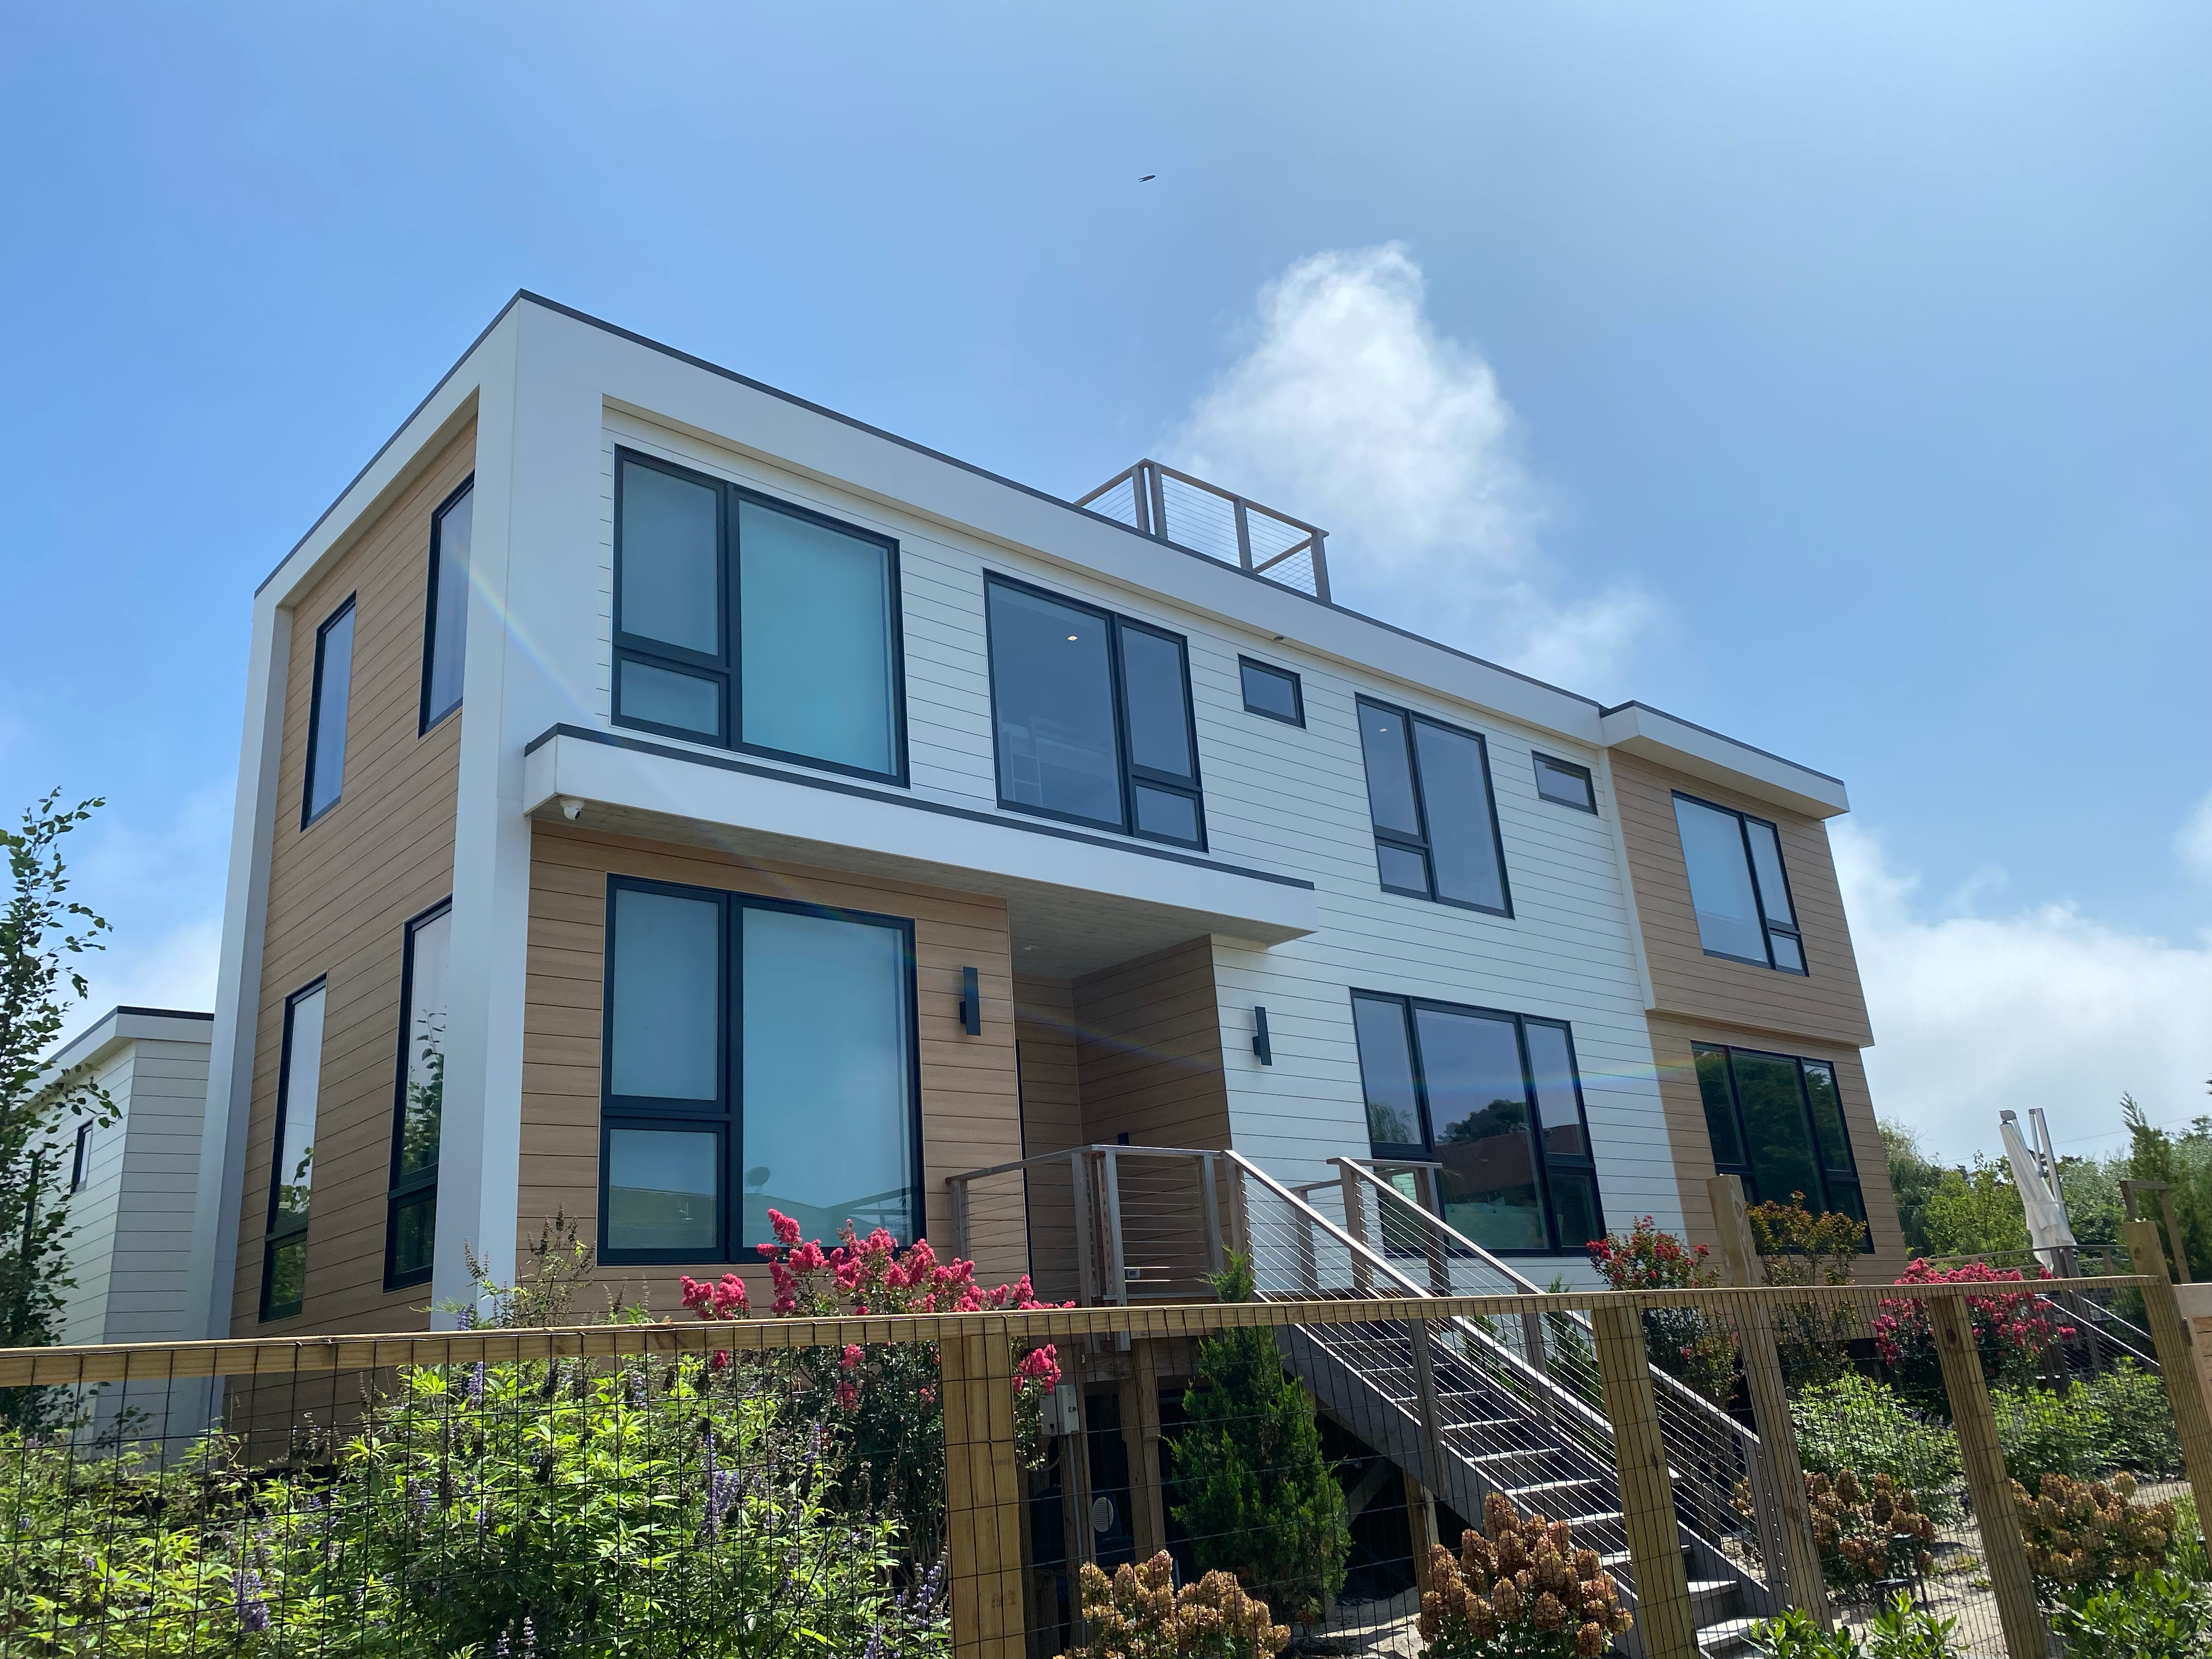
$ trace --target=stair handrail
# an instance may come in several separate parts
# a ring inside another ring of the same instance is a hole
[[[1378,1271],[1414,1298],[1435,1300],[1433,1291],[1416,1283],[1376,1252],[1351,1237],[1310,1204],[1231,1148],[1220,1154],[1255,1182],[1292,1207],[1301,1219],[1315,1226],[1373,1271]],[[1523,1358],[1478,1323],[1460,1316],[1448,1316],[1441,1322],[1450,1324],[1466,1339],[1490,1350],[1527,1384],[1549,1398],[1551,1404],[1565,1409],[1610,1444],[1612,1426],[1603,1413]]]
[[[1328,1162],[1349,1170],[1380,1193],[1413,1210],[1425,1224],[1445,1236],[1448,1247],[1462,1249],[1529,1294],[1545,1294],[1541,1287],[1454,1228],[1438,1214],[1424,1208],[1356,1158],[1331,1158]],[[1648,1366],[1655,1386],[1687,1409],[1737,1438],[1748,1452],[1756,1450],[1759,1443],[1757,1432],[1655,1364]],[[1588,1313],[1571,1310],[1565,1316],[1588,1333],[1595,1333]]]

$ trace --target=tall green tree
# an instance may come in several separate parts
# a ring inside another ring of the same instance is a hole
[[[113,1103],[84,1069],[56,1079],[43,1075],[69,1009],[89,993],[77,961],[99,948],[110,924],[72,897],[60,850],[62,839],[105,803],[98,798],[58,811],[57,790],[25,811],[20,830],[0,830],[9,866],[10,896],[0,916],[0,1346],[42,1346],[54,1341],[67,1277],[67,1167],[54,1142],[57,1127],[76,1117],[112,1121]],[[0,1390],[0,1419],[19,1423],[39,1415],[47,1402],[46,1390]]]
[[[1945,1170],[1925,1155],[1913,1130],[1900,1121],[1885,1118],[1878,1123],[1892,1183],[1898,1204],[1900,1226],[1908,1250],[1918,1256],[1933,1253],[1925,1232],[1926,1207]]]
[[[2122,1096],[2123,1119],[2130,1132],[2131,1143],[2127,1175],[2135,1180],[2163,1182],[2168,1185],[2192,1275],[2199,1279],[2212,1275],[2212,1118],[2198,1117],[2183,1134],[2176,1136],[2150,1122],[2147,1112],[2129,1095]],[[2138,1213],[2158,1217],[2160,1208],[2155,1200],[2138,1205]]]
[[[1299,1383],[1285,1371],[1271,1328],[1229,1329],[1200,1344],[1194,1385],[1183,1396],[1188,1426],[1170,1443],[1180,1498],[1172,1512],[1188,1532],[1200,1571],[1227,1570],[1279,1618],[1310,1626],[1322,1620],[1344,1584],[1350,1540],[1344,1493],[1322,1453],[1313,1409]],[[1234,1255],[1213,1284],[1223,1302],[1249,1301],[1255,1288],[1249,1259]]]

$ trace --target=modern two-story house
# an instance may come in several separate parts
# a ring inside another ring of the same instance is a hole
[[[1451,1225],[1538,1279],[1587,1274],[1582,1244],[1639,1216],[1709,1237],[1704,1182],[1718,1169],[1869,1220],[1879,1272],[1902,1251],[1859,1053],[1871,1039],[1823,823],[1848,805],[1836,779],[1636,703],[1612,709],[1332,604],[1320,532],[1146,463],[1079,505],[1027,488],[526,293],[513,301],[258,591],[195,1243],[195,1305],[210,1334],[421,1328],[471,1296],[465,1251],[502,1275],[556,1212],[579,1224],[611,1284],[672,1312],[675,1279],[754,1263],[773,1206],[824,1237],[843,1224],[976,1241],[994,1277],[1045,1265],[1059,1218],[1030,1212],[994,1231],[955,1211],[957,1176],[1085,1145],[1233,1149],[1287,1183],[1329,1178],[1331,1158],[1430,1165]]]

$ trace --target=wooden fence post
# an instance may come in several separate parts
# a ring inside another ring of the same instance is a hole
[[[1982,1545],[1984,1570],[1996,1596],[2007,1652],[2013,1659],[2047,1659],[2051,1638],[2037,1601],[2009,1482],[2003,1466],[1996,1422],[1964,1293],[1930,1297],[1923,1304],[1932,1328]]]
[[[1771,1315],[1765,1304],[1745,1302],[1735,1309],[1747,1389],[1759,1430],[1765,1489],[1782,1548],[1781,1571],[1788,1602],[1806,1611],[1824,1631],[1833,1627],[1786,1387],[1772,1331]],[[1734,1175],[1717,1175],[1707,1182],[1728,1275],[1737,1285],[1755,1289],[1762,1278],[1741,1180]]]
[[[1686,1566],[1640,1319],[1634,1308],[1613,1303],[1595,1309],[1592,1319],[1606,1413],[1612,1425],[1621,1509],[1634,1577],[1638,1626],[1648,1659],[1699,1659]]]
[[[945,1421],[950,1610],[956,1659],[1023,1659],[1024,1615],[1019,1529],[1024,1518],[1021,1480],[1015,1456],[1011,1345],[1003,1325],[995,1323],[981,1334],[945,1339],[939,1343],[941,1391]]]
[[[2189,1480],[2197,1498],[2200,1522],[2212,1536],[2212,1425],[2203,1392],[2197,1383],[2189,1336],[2181,1319],[2153,1224],[2144,1219],[2124,1222],[2124,1233],[2138,1268],[2156,1281],[2144,1289],[2147,1316],[2181,1444]]]
[[[1132,1340],[1128,1377],[1121,1385],[1122,1434],[1129,1465],[1132,1536],[1137,1559],[1143,1562],[1167,1547],[1160,1454],[1160,1425],[1157,1343],[1141,1336]]]

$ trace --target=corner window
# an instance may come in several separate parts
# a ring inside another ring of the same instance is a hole
[[[285,1007],[272,1151],[273,1158],[265,1229],[260,1318],[270,1321],[298,1315],[303,1309],[307,1238],[325,1017],[325,984],[319,981],[289,998]]]
[[[1484,740],[1480,735],[1362,697],[1357,704],[1381,886],[1389,890],[1509,916],[1511,907]]]
[[[434,515],[430,549],[420,732],[426,732],[461,702],[465,663],[469,565],[472,527],[473,479],[462,484]]]
[[[1000,806],[1192,847],[1206,843],[1185,642],[1180,635],[994,576],[987,579],[987,605],[999,802]]]
[[[76,1131],[70,1188],[71,1193],[82,1190],[88,1182],[90,1168],[90,1144],[95,1124],[88,1121],[81,1124]]]
[[[899,583],[896,541],[678,467],[618,451],[617,463],[614,720],[617,723],[899,784],[905,781]]]
[[[409,922],[404,938],[401,996],[402,1023],[387,1212],[385,1280],[387,1290],[423,1282],[432,1276],[450,980],[452,915],[449,900]]]
[[[336,614],[322,624],[317,632],[303,792],[302,825],[303,829],[337,802],[342,792],[356,617],[355,600],[349,596]]]
[[[1247,712],[1303,727],[1304,724],[1301,678],[1297,673],[1242,657],[1239,661],[1243,706]]]
[[[1474,1243],[1499,1254],[1570,1253],[1606,1233],[1570,1027],[1559,1023],[1419,1000],[1355,992],[1352,1009],[1373,1157],[1377,1159],[1439,1164],[1445,1221]]]
[[[1717,1171],[1741,1176],[1751,1202],[1787,1202],[1798,1193],[1814,1213],[1839,1211],[1866,1222],[1862,1188],[1843,1114],[1834,1066],[1826,1061],[1711,1045],[1692,1045],[1696,1070]]]
[[[1705,952],[1801,975],[1808,972],[1800,932],[1782,861],[1775,824],[1677,793],[1674,800],[1701,944]]]
[[[1532,756],[1538,794],[1546,800],[1595,814],[1596,807],[1592,775],[1587,768],[1533,751]]]
[[[754,1246],[773,1240],[769,1208],[795,1217],[808,1237],[830,1237],[849,1218],[863,1235],[879,1224],[905,1243],[918,1237],[922,1220],[911,923],[706,890],[615,878],[610,882],[603,1079],[600,1236],[603,1258],[614,1262],[717,1262],[751,1259]]]

